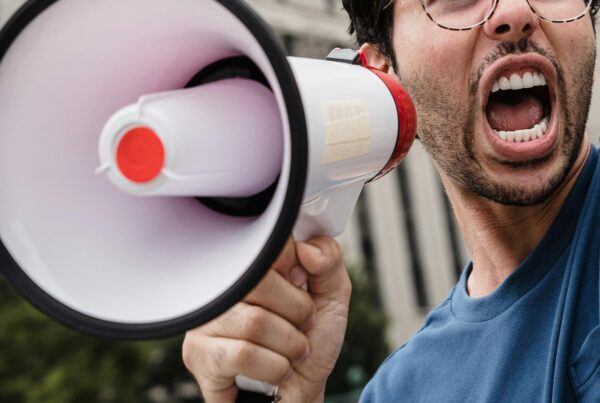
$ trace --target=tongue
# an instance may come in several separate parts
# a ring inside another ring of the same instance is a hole
[[[532,94],[515,94],[511,99],[510,104],[500,102],[490,99],[487,108],[487,118],[492,129],[499,131],[513,131],[533,128],[543,118],[543,106],[540,100]]]

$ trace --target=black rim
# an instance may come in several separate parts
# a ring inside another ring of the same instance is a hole
[[[244,297],[261,279],[278,256],[293,228],[301,203],[305,185],[308,153],[307,132],[304,111],[298,87],[283,50],[274,34],[253,10],[238,0],[215,0],[243,22],[261,45],[275,72],[282,91],[290,124],[291,144],[291,161],[289,182],[281,213],[267,242],[256,259],[238,281],[211,303],[194,312],[166,321],[138,324],[121,323],[101,320],[81,313],[61,303],[49,295],[34,283],[17,264],[0,238],[0,270],[14,287],[40,311],[69,327],[96,335],[128,339],[139,339],[165,337],[178,334],[209,321],[222,313]],[[12,17],[0,32],[0,63],[13,42],[28,24],[47,8],[59,0],[28,0]]]

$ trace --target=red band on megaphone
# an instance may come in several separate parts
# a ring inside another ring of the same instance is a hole
[[[125,177],[133,182],[140,183],[150,182],[159,175],[164,165],[165,153],[163,145],[157,134],[151,129],[144,127],[138,127],[128,131],[121,139],[117,148],[116,158],[118,167],[121,172]]]
[[[415,107],[409,95],[402,85],[392,76],[380,70],[368,65],[364,53],[360,52],[360,58],[361,64],[380,78],[390,91],[396,105],[398,114],[398,134],[396,144],[393,152],[388,162],[377,176],[373,180],[379,179],[388,173],[401,163],[412,145],[416,136],[417,123]]]

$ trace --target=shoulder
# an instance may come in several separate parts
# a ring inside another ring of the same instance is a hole
[[[419,391],[426,386],[420,373],[424,367],[424,360],[430,360],[435,354],[430,348],[443,335],[437,331],[444,327],[452,315],[451,310],[451,300],[452,290],[448,298],[428,315],[422,328],[403,345],[392,353],[382,364],[375,375],[364,389],[360,399],[361,403],[368,403],[398,401],[399,396],[403,396],[406,401],[411,401],[410,396],[419,395]]]

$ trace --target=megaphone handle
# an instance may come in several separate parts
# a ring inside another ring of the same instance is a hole
[[[277,394],[278,392],[278,387],[267,382],[255,380],[242,375],[237,375],[235,378],[235,383],[239,390],[238,396],[236,401],[240,403],[263,402],[276,402],[279,398]]]
[[[236,400],[236,403],[275,403],[280,401],[281,397],[277,395],[273,396],[268,396],[260,393],[252,392],[241,390],[239,390]]]
[[[293,230],[294,239],[301,241],[305,241],[316,235],[325,235],[334,237],[342,233],[345,229],[364,185],[363,181],[353,183],[341,186],[308,201],[302,205],[298,219]]]

